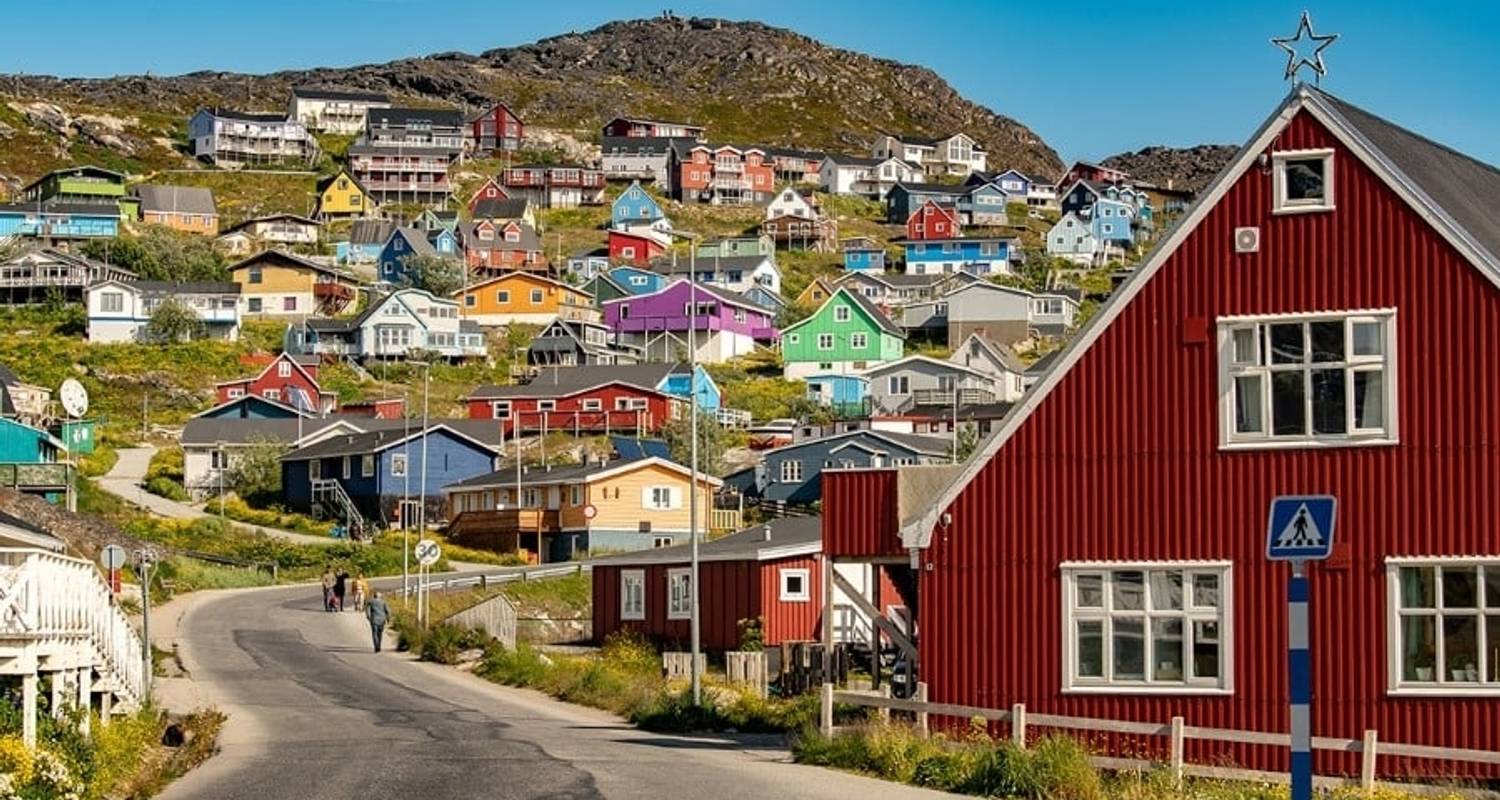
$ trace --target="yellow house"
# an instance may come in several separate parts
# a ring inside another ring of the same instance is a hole
[[[635,551],[687,542],[691,529],[688,497],[691,475],[689,468],[661,457],[645,457],[632,460],[619,459],[546,469],[537,467],[526,468],[518,478],[514,466],[444,487],[450,538],[457,543],[502,552],[526,551],[541,561],[562,561],[590,551]],[[706,532],[714,493],[723,482],[700,472],[697,484],[699,527]]]
[[[520,323],[546,325],[559,318],[571,321],[598,322],[599,312],[593,304],[593,295],[581,289],[536,273],[509,272],[468,286],[453,293],[453,298],[459,302],[462,316],[484,326],[499,326]]]
[[[319,218],[361,217],[372,216],[376,209],[376,205],[369,194],[362,185],[346,168],[333,176],[326,178],[319,182],[317,189],[319,194],[318,213]]]
[[[351,306],[356,297],[358,284],[352,275],[280,250],[265,250],[228,267],[228,272],[232,280],[241,286],[241,309],[245,314],[279,316],[336,315]]]
[[[826,279],[822,277],[816,277],[795,299],[794,304],[803,308],[814,309],[818,308],[833,295],[835,290],[832,284]]]

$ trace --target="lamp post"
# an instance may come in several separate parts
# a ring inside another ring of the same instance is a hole
[[[696,329],[696,239],[689,242],[689,314],[688,349],[690,377],[690,392],[688,409],[690,426],[690,480],[689,493],[690,531],[690,648],[692,697],[694,706],[701,705],[702,678],[700,664],[701,640],[701,625],[699,579],[699,549],[697,491],[699,480],[698,448]]]

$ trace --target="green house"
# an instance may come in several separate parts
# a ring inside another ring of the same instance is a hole
[[[0,418],[0,464],[29,464],[52,463],[57,461],[66,454],[65,444],[46,431],[25,425],[12,419]]]
[[[118,206],[127,196],[124,174],[94,166],[78,166],[55,170],[46,174],[24,187],[19,196],[23,202],[44,202],[49,201],[74,204],[105,204]]]
[[[785,329],[781,341],[785,379],[805,379],[811,375],[853,374],[903,357],[905,337],[903,331],[869,300],[841,286],[809,317]]]

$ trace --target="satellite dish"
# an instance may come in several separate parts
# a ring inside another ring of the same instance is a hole
[[[82,384],[75,379],[69,378],[62,383],[59,389],[59,399],[64,409],[71,418],[81,418],[87,413],[89,405],[88,392]]]

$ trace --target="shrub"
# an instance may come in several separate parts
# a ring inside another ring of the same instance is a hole
[[[190,496],[182,484],[165,477],[157,476],[146,480],[143,485],[146,491],[173,501],[186,502],[190,500]]]
[[[430,626],[423,637],[420,648],[420,657],[424,660],[444,664],[453,664],[458,662],[458,657],[463,651],[483,647],[488,643],[488,637],[481,632],[441,622]]]

